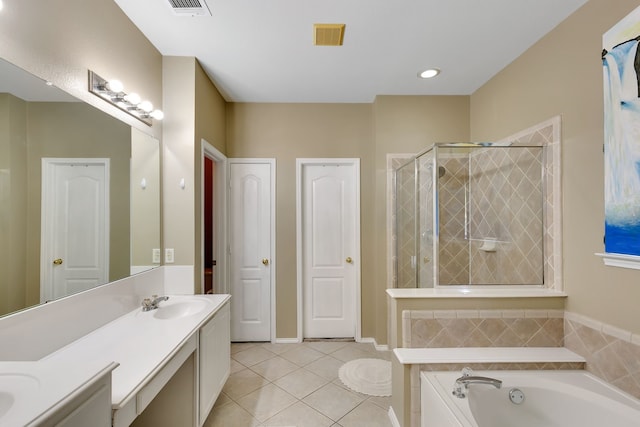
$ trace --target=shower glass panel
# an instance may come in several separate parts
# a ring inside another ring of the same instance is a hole
[[[396,261],[395,265],[396,269],[396,282],[395,286],[399,288],[413,288],[417,287],[416,267],[416,181],[415,162],[410,162],[395,170],[396,230]]]
[[[397,287],[423,287],[485,285],[544,285],[544,158],[543,146],[480,144],[436,144],[396,170],[396,185]]]
[[[434,151],[426,153],[416,160],[417,180],[416,216],[418,219],[417,242],[417,279],[418,287],[425,288],[429,288],[434,286],[435,274],[437,265],[434,259],[434,247],[437,229],[434,226],[434,199],[435,193],[434,191],[436,179],[434,172],[437,168],[434,161]]]

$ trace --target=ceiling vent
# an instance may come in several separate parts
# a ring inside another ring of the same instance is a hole
[[[314,24],[314,44],[317,46],[339,46],[343,45],[345,24]]]
[[[170,6],[174,14],[178,16],[212,16],[211,12],[208,6],[204,0],[168,0]]]

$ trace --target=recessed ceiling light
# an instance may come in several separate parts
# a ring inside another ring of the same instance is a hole
[[[425,79],[432,78],[436,76],[441,72],[438,68],[431,68],[423,71],[418,74],[419,77]]]

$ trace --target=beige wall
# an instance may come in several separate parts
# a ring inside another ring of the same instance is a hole
[[[163,57],[163,102],[165,106],[165,117],[163,124],[163,217],[164,224],[163,245],[166,248],[174,248],[175,265],[193,265],[195,257],[194,249],[195,229],[195,138],[194,124],[195,120],[195,59],[191,57]],[[185,179],[185,189],[179,186],[181,179]]]
[[[195,277],[195,293],[201,293],[201,277],[200,273],[202,260],[201,201],[201,153],[202,147],[201,140],[204,139],[225,155],[226,149],[226,103],[194,57],[163,57],[163,83],[165,111],[163,142],[164,147],[163,158],[163,201],[164,247],[175,249],[175,265],[194,265]],[[180,179],[185,179],[185,189],[179,188]]]
[[[276,198],[276,249],[277,263],[276,282],[277,338],[291,338],[296,336],[296,303],[295,160],[304,157],[361,157],[361,179],[362,337],[374,337],[379,344],[387,343],[386,304],[386,153],[416,153],[434,142],[451,141],[469,141],[469,97],[455,97],[381,96],[372,104],[227,104],[228,157],[276,158],[277,179]]]
[[[9,94],[0,94],[0,315],[21,309],[26,305],[26,284],[27,242],[27,170],[25,166],[27,161],[27,105],[24,101]]]
[[[153,249],[160,249],[160,231],[161,227],[160,214],[161,179],[160,172],[160,145],[158,140],[135,129],[131,129],[131,177],[130,181],[131,195],[131,239],[131,266],[146,267],[153,265]],[[147,187],[142,187],[141,183],[144,178]]]
[[[602,34],[639,5],[636,0],[591,0],[471,96],[471,136],[473,140],[499,139],[557,115],[562,115],[563,230],[564,286],[569,295],[566,309],[636,333],[640,333],[640,323],[637,313],[640,296],[640,272],[606,266],[593,254],[603,251],[604,216],[603,175],[603,93],[601,52],[602,48]]]
[[[372,200],[373,188],[373,161],[371,104],[248,104],[236,103],[227,105],[228,157],[276,158],[276,324],[277,338],[293,338],[297,337],[296,320],[296,183],[295,159],[308,157],[361,158],[361,233],[363,336],[373,336],[374,281],[372,256],[373,236]]]
[[[202,160],[202,140],[206,141],[223,154],[226,154],[226,102],[204,71],[200,64],[196,60],[195,73],[195,176],[196,201],[195,208],[195,246],[194,250],[195,256],[194,263],[196,272],[203,272],[203,255],[202,205],[202,183],[203,179]],[[202,285],[202,276],[198,273],[194,285],[197,293],[201,293]]]

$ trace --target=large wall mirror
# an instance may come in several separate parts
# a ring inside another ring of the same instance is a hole
[[[0,59],[0,316],[8,313],[120,279],[157,266],[160,262],[160,146],[156,139],[67,94],[5,61]]]

